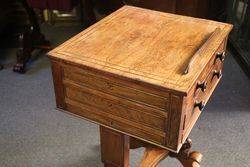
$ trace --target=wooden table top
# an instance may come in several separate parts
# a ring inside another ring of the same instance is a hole
[[[228,34],[232,27],[231,25],[223,23],[201,19],[159,12],[130,6],[125,6],[100,21],[67,41],[55,49],[47,53],[50,57],[82,66],[93,68],[126,79],[135,80],[139,82],[146,83],[157,87],[161,87],[183,94],[187,94],[193,84],[209,60],[211,56],[216,50],[218,46]],[[196,53],[197,55],[195,62],[186,75],[183,72],[192,58]],[[216,32],[216,28],[220,30],[208,45],[204,46],[211,37]],[[201,54],[200,49],[203,49]]]

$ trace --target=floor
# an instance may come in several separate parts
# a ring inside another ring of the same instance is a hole
[[[42,53],[37,52],[32,61],[28,64],[27,73],[23,75],[12,72],[12,66],[15,61],[15,53],[16,49],[10,49],[6,50],[0,50],[1,62],[5,67],[0,73],[0,167],[101,167],[98,126],[76,117],[60,112],[55,109],[55,101],[49,59]],[[204,156],[201,166],[208,167],[250,167],[250,81],[242,71],[232,56],[229,53],[225,61],[224,75],[222,80],[192,131],[190,136],[193,140],[193,149],[201,151]],[[44,26],[43,31],[49,39],[55,46],[61,43],[79,31],[79,27],[58,27]],[[136,166],[140,160],[143,150],[142,148],[131,152],[131,167]],[[174,159],[168,158],[160,163],[159,167],[175,167],[181,165]]]

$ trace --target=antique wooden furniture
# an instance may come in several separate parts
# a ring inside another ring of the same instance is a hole
[[[128,149],[142,146],[147,148],[142,164],[147,163],[150,158],[154,159],[153,167],[168,154],[179,159],[186,167],[195,162],[199,163],[201,155],[196,152],[190,152],[191,141],[187,139],[191,130],[221,78],[223,62],[225,57],[227,38],[232,26],[228,24],[148,10],[129,6],[125,6],[77,35],[48,53],[51,59],[55,90],[57,107],[61,109],[95,122],[101,125],[101,137],[102,159],[106,166],[116,166],[128,166]]]
[[[26,64],[30,59],[33,51],[37,49],[43,49],[47,50],[52,48],[50,45],[50,43],[41,32],[38,19],[36,14],[33,8],[37,8],[41,10],[47,9],[56,10],[69,11],[73,9],[73,7],[74,7],[80,3],[83,10],[84,17],[90,18],[95,16],[90,15],[88,11],[90,6],[87,1],[83,0],[78,1],[72,0],[59,0],[61,1],[55,0],[10,0],[5,2],[1,2],[3,8],[7,6],[6,4],[15,8],[11,3],[16,3],[17,2],[21,4],[22,8],[24,8],[26,15],[27,13],[29,25],[27,27],[19,36],[19,48],[16,54],[16,61],[17,61],[13,67],[13,71],[16,72],[21,73],[25,73],[26,69]],[[84,23],[88,26],[94,22],[90,22],[92,23]],[[88,22],[88,19],[84,19],[81,21],[85,21]],[[2,66],[0,64],[0,70]],[[10,16],[6,16],[7,18]]]
[[[38,20],[34,11],[29,5],[26,0],[12,0],[10,1],[19,2],[24,9],[28,17],[29,25],[20,35],[19,38],[19,48],[16,54],[17,63],[13,66],[13,71],[16,72],[21,73],[25,73],[25,68],[26,64],[29,60],[33,51],[36,49],[51,49],[49,41],[46,40],[44,35],[41,33],[39,25]],[[9,1],[6,2],[9,3]]]
[[[25,28],[27,24],[27,20],[26,13],[22,6],[19,2],[21,2],[17,0],[10,0],[6,1],[1,1],[0,4],[0,23],[1,21],[0,28],[0,48],[10,48],[17,47],[18,45],[18,34]],[[4,67],[0,65],[0,69],[2,69]]]
[[[44,49],[46,50],[51,49],[50,43],[41,32],[38,19],[35,12],[32,8],[47,9],[69,10],[71,10],[74,6],[75,4],[70,0],[60,0],[62,1],[52,0],[13,0],[11,1],[16,1],[20,3],[25,10],[28,16],[29,24],[29,26],[21,33],[19,37],[20,45],[18,50],[16,54],[17,60],[16,64],[13,67],[13,71],[16,72],[21,73],[25,73],[25,68],[26,64],[29,60],[33,51],[36,49]]]

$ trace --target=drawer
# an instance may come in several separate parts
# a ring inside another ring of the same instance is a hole
[[[97,90],[92,89],[66,80],[65,82],[64,80],[65,90],[65,96],[69,99],[80,103],[83,104],[91,106],[103,111],[103,113],[107,113],[121,118],[135,122],[144,126],[145,126],[162,131],[166,130],[165,129],[165,122],[167,118],[167,115],[163,115],[160,111],[146,107],[138,105],[136,103],[124,100],[118,97],[113,96],[102,92]]]
[[[208,76],[205,81],[207,82],[207,86],[205,91],[204,92],[200,91],[198,91],[196,95],[192,97],[189,97],[188,100],[186,108],[186,113],[184,117],[183,127],[184,133],[183,133],[181,142],[183,143],[188,136],[192,128],[199,117],[201,113],[209,99],[215,89],[221,78],[221,75],[218,77],[214,74],[218,72],[222,73],[221,72],[221,68],[213,68],[210,72]]]
[[[195,92],[195,94],[194,99],[196,104],[193,105],[197,107],[201,110],[204,108],[206,103],[216,87],[218,83],[221,78],[222,74],[222,63],[218,64],[215,65],[214,68],[212,68],[208,76],[202,83],[206,83],[206,89],[203,90],[203,91],[200,89]]]
[[[159,101],[163,102],[163,98],[165,100],[168,107],[169,94],[168,92],[158,91],[134,84],[126,83],[122,84],[122,87],[124,87],[130,91],[135,90],[136,94],[129,94],[124,91],[121,95],[111,91],[105,89],[108,87],[102,87],[103,80],[109,83],[120,86],[120,81],[117,80],[111,81],[104,76],[99,75],[95,78],[91,72],[86,71],[81,68],[75,67],[62,63],[53,63],[53,72],[54,80],[57,89],[55,89],[57,101],[57,107],[69,112],[70,113],[81,117],[99,124],[116,130],[155,144],[163,147],[167,147],[166,139],[170,132],[168,132],[169,116],[168,108],[164,109],[157,106],[150,105],[138,100],[142,95],[146,95],[149,99],[156,98],[161,98]],[[133,100],[127,97],[132,97],[135,99]]]
[[[96,107],[79,102],[75,100],[70,99],[66,97],[65,100],[66,110],[74,114],[85,118],[91,121],[114,129],[131,135],[160,145],[165,145],[165,138],[166,134],[162,131],[155,129],[151,128],[140,123],[137,123],[129,119],[122,118],[108,112],[106,112]]]
[[[198,93],[202,91],[204,86],[207,84],[205,80],[209,77],[208,76],[211,72],[213,70],[216,68],[220,68],[220,70],[223,66],[223,64],[225,56],[225,44],[223,41],[222,44],[218,47],[217,51],[213,54],[209,62],[208,63],[197,81],[195,86],[194,87],[194,96]]]
[[[221,71],[222,70],[225,56],[225,42],[222,42],[222,43],[212,57],[209,63],[207,70],[204,71],[201,76],[200,79],[197,80],[194,90],[194,97],[195,101],[203,101],[205,104],[213,91],[214,89],[214,87],[218,84],[214,85],[216,82],[216,77],[218,81],[219,78],[220,80],[221,74],[222,76]]]
[[[196,87],[194,93],[194,99],[199,99],[203,96],[210,92],[211,87],[213,86],[213,80],[214,82],[215,78],[220,79],[220,78],[222,74],[222,72],[223,62],[221,62],[214,64],[213,67],[208,74],[208,75],[204,80],[198,81],[197,82]]]
[[[106,77],[102,75],[98,75],[97,73],[91,73],[90,71],[86,71],[82,69],[74,67],[65,66],[64,69],[64,78],[71,80],[81,85],[98,90],[99,90],[106,93],[138,103],[159,109],[166,112],[169,108],[169,93],[167,92],[153,91],[155,90],[144,88],[146,87],[140,87],[140,85],[136,85],[131,83],[123,82],[120,81],[115,79],[111,79],[110,77]]]
[[[185,112],[183,126],[184,133],[182,137],[182,142],[184,142],[198,118],[209,99],[221,78],[221,71],[223,67],[225,53],[224,55],[224,51],[225,47],[224,41],[218,48],[216,52],[214,54],[202,73],[197,80],[195,84],[190,91],[189,95],[185,98],[185,109],[184,107]],[[217,53],[223,53],[223,55],[218,56],[219,54]],[[221,60],[220,58],[222,56]]]

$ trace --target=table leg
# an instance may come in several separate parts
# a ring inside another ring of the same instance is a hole
[[[103,161],[105,167],[129,167],[129,136],[123,134],[107,128],[100,126],[100,131],[101,151],[101,155],[102,163]]]
[[[200,163],[202,158],[202,154],[195,151],[191,152],[191,147],[192,143],[190,139],[187,139],[178,153],[171,152],[167,150],[135,138],[126,135],[104,127],[100,125],[101,154],[101,158],[103,163],[104,163],[104,167],[129,167],[129,149],[135,149],[141,147],[145,147],[145,151],[141,161],[138,167],[155,167],[163,160],[168,156],[175,158],[180,161],[183,167],[200,167]]]
[[[188,138],[184,144],[183,145],[179,152],[180,153],[172,153],[172,152],[168,155],[171,157],[178,159],[180,162],[184,167],[200,167],[200,163],[202,159],[202,154],[196,151],[191,151],[192,143],[191,139]]]
[[[175,153],[159,147],[155,146],[151,144],[132,137],[130,137],[130,149],[134,149],[142,147],[146,147],[145,148],[144,154],[140,163],[139,167],[155,167],[163,160],[168,156],[175,158],[181,163],[183,167],[200,167],[200,163],[202,159],[202,154],[196,151],[191,151],[192,142],[191,139],[187,139],[180,150],[179,153]]]
[[[169,151],[158,147],[146,147],[144,153],[144,154],[140,163],[139,167],[155,167],[163,160],[168,156]]]

